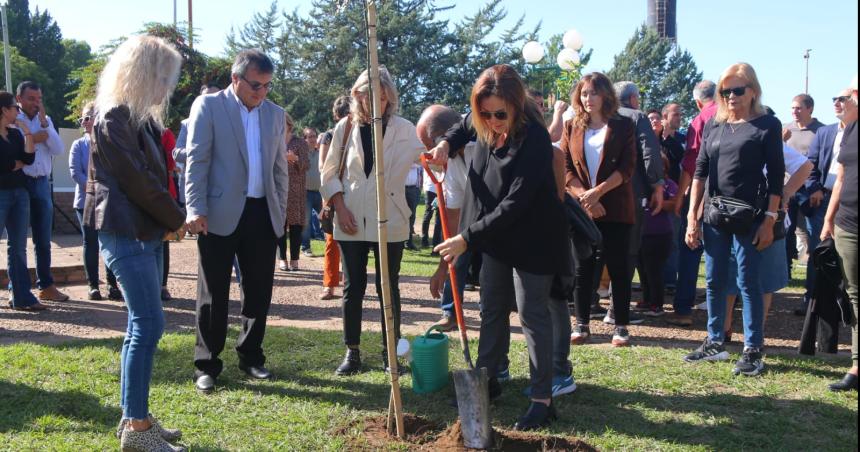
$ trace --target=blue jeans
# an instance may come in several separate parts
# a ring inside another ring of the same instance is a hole
[[[35,248],[37,272],[36,286],[40,289],[45,289],[53,285],[54,281],[51,272],[51,248],[53,213],[53,208],[50,184],[48,178],[43,176],[35,178],[27,177],[25,186],[30,198],[30,225],[32,232],[32,238]]]
[[[322,209],[322,197],[319,191],[314,191],[308,190],[306,195],[307,205],[306,209],[307,213],[307,220],[303,230],[301,248],[303,250],[310,250],[310,242],[312,237],[317,238],[322,236],[322,232],[317,215]]]
[[[754,227],[753,231],[743,236],[724,232],[706,223],[703,227],[706,265],[708,320],[708,334],[711,341],[723,343],[725,328],[727,288],[730,269],[730,261],[733,251],[737,262],[737,282],[743,302],[743,318],[745,347],[761,347],[764,341],[763,332],[764,309],[763,294],[759,274],[761,255],[752,242],[758,225]]]
[[[704,251],[703,246],[691,251],[684,241],[684,237],[687,226],[686,215],[682,215],[680,226],[681,233],[677,247],[678,251],[678,271],[676,285],[676,290],[673,302],[675,312],[679,315],[691,315],[695,300],[701,259]]]
[[[813,253],[819,244],[821,231],[823,229],[824,219],[832,194],[828,193],[824,197],[821,205],[815,210],[813,215],[809,217],[805,217],[809,237],[808,242],[808,256],[804,300],[808,302],[811,298],[816,278],[816,268],[814,264]]]
[[[458,285],[458,290],[461,301],[463,298],[464,290],[472,257],[472,253],[467,250],[457,258],[454,265],[456,277]],[[445,316],[452,316],[454,312],[454,300],[449,278],[444,285],[440,308]]]
[[[23,307],[32,306],[38,302],[30,291],[31,287],[30,277],[27,266],[26,250],[27,232],[29,217],[29,197],[27,191],[21,187],[14,189],[0,189],[0,222],[7,231],[7,271],[12,292],[12,300],[11,305],[15,307]]]
[[[121,406],[123,410],[123,418],[138,419],[145,419],[149,413],[148,402],[154,355],[164,328],[164,317],[161,299],[161,288],[163,245],[161,240],[140,241],[112,233],[100,232],[99,239],[102,257],[116,276],[123,294],[128,311],[128,325],[121,352]]]

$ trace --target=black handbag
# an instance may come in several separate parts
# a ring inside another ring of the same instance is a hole
[[[565,193],[564,205],[565,209],[565,213],[570,225],[570,234],[573,238],[574,251],[579,258],[586,259],[590,257],[602,244],[602,235],[594,222],[587,213],[581,206],[578,200],[569,194]]]
[[[334,205],[327,203],[326,204],[320,213],[319,211],[318,217],[322,231],[327,234],[333,234],[335,209]],[[340,151],[341,149],[341,156],[339,164],[338,176],[338,180],[342,180],[345,170],[348,144],[351,137],[352,124],[351,120],[347,120],[345,132],[343,136]]]

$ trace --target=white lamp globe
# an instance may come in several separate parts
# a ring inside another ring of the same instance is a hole
[[[583,39],[580,33],[576,29],[571,29],[564,34],[563,39],[563,43],[565,48],[570,49],[575,51],[579,51],[583,46]]]
[[[531,64],[535,64],[539,62],[544,58],[545,52],[543,46],[538,42],[534,41],[530,41],[523,46],[522,53],[523,57],[527,63]]]
[[[575,66],[580,63],[580,57],[578,52],[568,48],[565,48],[559,52],[557,59],[558,66],[564,70],[573,70],[577,67]]]

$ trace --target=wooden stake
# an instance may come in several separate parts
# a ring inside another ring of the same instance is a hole
[[[377,25],[378,21],[375,0],[366,0],[368,35],[369,65],[369,76],[371,84],[373,118],[372,123],[374,150],[374,164],[376,175],[378,214],[379,262],[381,287],[385,320],[388,363],[390,368],[391,388],[391,394],[389,416],[390,420],[392,408],[396,422],[396,433],[399,438],[404,439],[405,433],[396,349],[396,334],[391,296],[390,277],[388,269],[389,257],[387,247],[387,227],[385,175],[383,155],[383,136],[381,100],[381,92],[377,44]],[[392,430],[389,421],[389,434]]]

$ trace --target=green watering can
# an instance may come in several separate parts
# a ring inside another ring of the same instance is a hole
[[[432,333],[437,327],[433,326],[422,336],[418,336],[412,341],[411,352],[412,363],[411,368],[413,387],[414,393],[425,394],[435,392],[440,390],[447,386],[449,381],[448,362],[449,339],[444,333]]]

